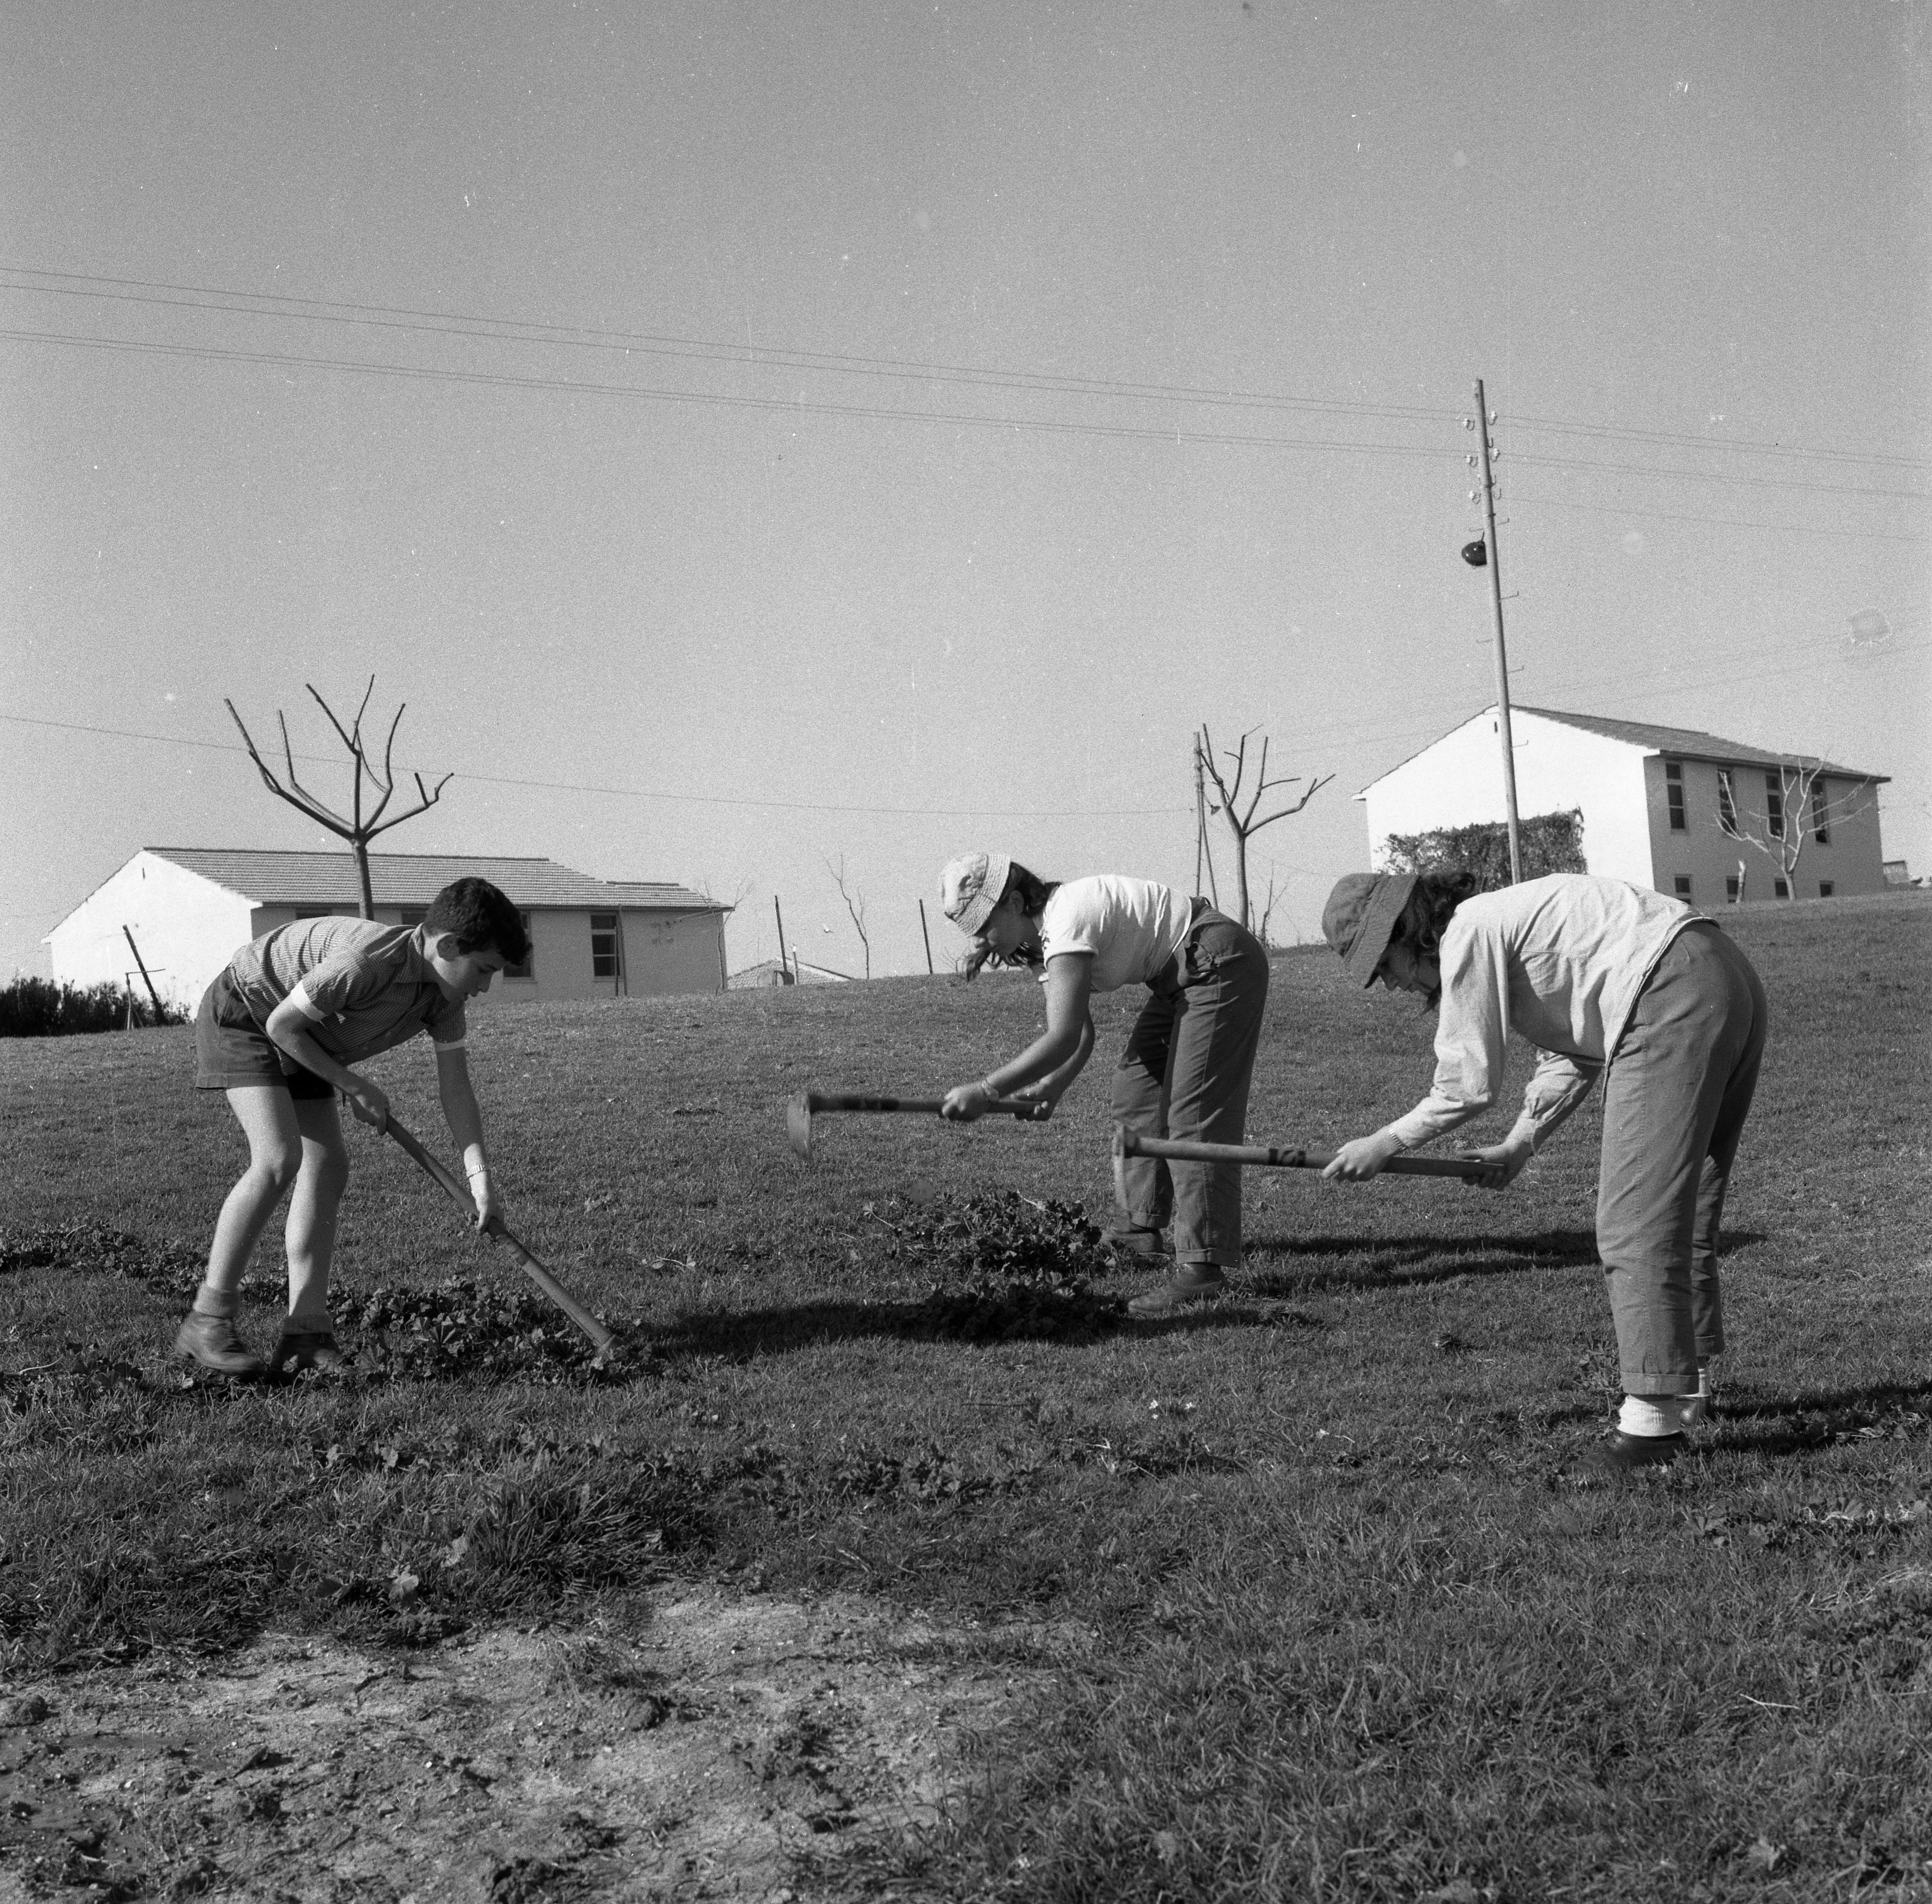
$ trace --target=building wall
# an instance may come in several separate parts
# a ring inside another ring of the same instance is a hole
[[[653,996],[718,992],[724,988],[723,913],[678,914],[656,911],[626,910],[622,916],[628,992],[633,996]]]
[[[122,928],[130,928],[158,991],[166,1002],[191,1012],[212,979],[253,934],[248,901],[144,850],[112,876],[48,935],[52,975],[56,982],[85,987],[106,982],[121,986],[135,966]]]
[[[1677,876],[1689,877],[1690,903],[1708,910],[1733,902],[1728,883],[1739,880],[1746,902],[1774,899],[1777,880],[1786,879],[1788,898],[1816,898],[1824,883],[1839,897],[1877,892],[1884,887],[1876,787],[1841,778],[1827,781],[1831,812],[1827,842],[1814,838],[1810,813],[1786,817],[1788,827],[1803,826],[1802,842],[1797,865],[1787,877],[1775,850],[1768,853],[1751,842],[1767,836],[1767,789],[1762,767],[1740,766],[1730,769],[1739,835],[1727,835],[1720,823],[1718,764],[1697,760],[1682,760],[1686,827],[1677,832],[1670,826],[1666,755],[1645,763],[1656,885],[1661,892],[1676,892]]]
[[[499,979],[489,994],[507,1002],[673,995],[721,991],[723,988],[722,914],[675,915],[649,910],[625,909],[620,912],[620,977],[595,976],[590,909],[536,910],[530,915],[533,952],[531,979]]]
[[[1519,811],[1525,817],[1581,808],[1586,862],[1591,872],[1648,885],[1652,880],[1652,853],[1642,753],[1632,745],[1520,712],[1512,719]],[[1507,805],[1496,715],[1486,711],[1444,736],[1363,792],[1373,865],[1386,864],[1384,843],[1389,835],[1506,820]]]
[[[142,852],[112,877],[49,935],[52,974],[56,981],[85,986],[110,981],[118,986],[134,965],[122,927],[130,928],[164,1000],[191,1012],[210,982],[242,945],[316,910],[288,904],[251,907],[248,900],[166,860]],[[594,977],[590,909],[538,909],[528,913],[534,950],[532,979],[496,980],[488,997],[511,1002],[717,992],[724,988],[722,914],[678,915],[636,908],[620,911],[620,977]],[[386,924],[404,923],[404,908],[378,905],[375,917]],[[353,904],[337,908],[345,917],[358,916]]]

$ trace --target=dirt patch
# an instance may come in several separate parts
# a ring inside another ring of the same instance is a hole
[[[226,1894],[328,1904],[610,1899],[922,1897],[904,1860],[968,1774],[962,1748],[970,1734],[1000,1723],[1083,1642],[1077,1634],[1037,1624],[954,1627],[844,1594],[808,1603],[712,1588],[664,1588],[635,1637],[600,1629],[490,1631],[410,1654],[272,1636],[218,1663],[166,1659],[12,1684],[0,1696],[0,1898],[85,1896],[105,1900]]]

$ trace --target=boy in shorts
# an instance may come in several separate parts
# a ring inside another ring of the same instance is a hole
[[[473,877],[458,880],[435,895],[423,923],[412,928],[339,916],[303,919],[270,932],[240,950],[202,997],[196,1021],[196,1088],[224,1090],[250,1144],[250,1165],[227,1195],[218,1219],[204,1280],[176,1336],[176,1351],[218,1372],[241,1378],[341,1363],[327,1306],[328,1278],[349,1162],[334,1099],[339,1091],[358,1120],[382,1131],[388,1117],[386,1094],[350,1066],[428,1030],[436,1055],[439,1093],[450,1131],[463,1156],[479,1228],[500,1213],[483,1145],[481,1116],[466,1069],[465,1000],[486,991],[496,973],[528,956],[520,914],[496,886]],[[277,1202],[292,1188],[286,1228],[290,1303],[280,1339],[266,1364],[241,1341],[235,1325],[238,1285]]]

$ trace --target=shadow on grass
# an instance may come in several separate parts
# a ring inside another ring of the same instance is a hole
[[[1932,1414],[1932,1380],[1916,1382],[1894,1382],[1779,1397],[1745,1399],[1720,1393],[1720,1423],[1726,1431],[1720,1446],[1724,1452],[1778,1455],[1820,1448],[1909,1414]]]
[[[1564,1230],[1512,1235],[1419,1236],[1368,1239],[1360,1235],[1252,1238],[1249,1249],[1289,1259],[1280,1267],[1261,1270],[1246,1279],[1249,1291],[1258,1296],[1286,1296],[1318,1288],[1431,1283],[1466,1276],[1492,1276],[1594,1264],[1598,1260],[1594,1237],[1590,1231]]]
[[[1366,1239],[1359,1235],[1252,1238],[1250,1251],[1271,1252],[1291,1259],[1287,1265],[1250,1275],[1244,1285],[1255,1296],[1282,1297],[1321,1288],[1430,1283],[1468,1277],[1597,1265],[1599,1261],[1594,1232],[1566,1229],[1507,1235],[1420,1236]],[[1726,1254],[1763,1241],[1762,1233],[1738,1231],[1724,1238]],[[1327,1264],[1304,1268],[1298,1263],[1308,1258],[1330,1259]]]

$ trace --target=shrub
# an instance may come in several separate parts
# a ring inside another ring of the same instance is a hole
[[[1387,837],[1383,845],[1384,870],[1397,873],[1473,872],[1483,890],[1496,889],[1511,883],[1507,823],[1496,821]],[[1582,847],[1582,816],[1580,808],[1544,814],[1520,820],[1519,832],[1523,879],[1559,873],[1585,874],[1588,870]]]
[[[45,1036],[115,1030],[126,1026],[130,1011],[130,994],[110,981],[85,988],[32,976],[20,976],[0,991],[0,1036]],[[133,1003],[134,1023],[139,1027],[184,1022],[183,1013],[164,1006],[158,1019],[151,1001],[136,1000]]]

